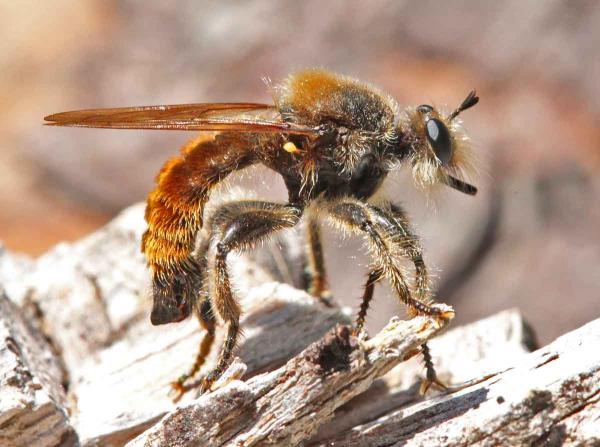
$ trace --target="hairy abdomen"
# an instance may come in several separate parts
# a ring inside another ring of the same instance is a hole
[[[182,150],[180,155],[167,161],[157,176],[157,187],[148,195],[145,218],[149,226],[142,238],[142,248],[152,273],[154,305],[151,318],[153,324],[161,324],[181,320],[188,316],[198,297],[200,286],[201,274],[197,263],[192,256],[195,238],[203,223],[203,210],[212,188],[231,172],[249,165],[254,161],[254,148],[251,135],[229,134],[204,135],[188,143]]]

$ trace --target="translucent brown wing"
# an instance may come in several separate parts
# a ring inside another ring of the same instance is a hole
[[[251,103],[197,103],[191,104],[150,106],[85,110],[64,112],[45,117],[46,125],[122,129],[140,129],[206,131],[259,132],[314,135],[319,132],[313,127],[284,122],[276,108],[272,105]]]

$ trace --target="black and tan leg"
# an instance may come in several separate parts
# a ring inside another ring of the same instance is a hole
[[[195,312],[201,326],[206,332],[201,341],[196,358],[191,368],[185,373],[179,376],[177,380],[170,384],[174,392],[174,400],[177,401],[189,390],[194,388],[199,384],[195,382],[185,383],[194,378],[194,377],[205,363],[215,339],[216,319],[209,297],[207,287],[208,253],[210,245],[210,234],[203,234],[197,251],[198,255],[195,259],[198,266],[200,288],[200,294],[197,298],[197,303],[195,306]]]
[[[360,307],[355,324],[355,335],[359,335],[363,330],[368,308],[373,297],[375,285],[383,278],[383,273],[379,270],[372,270],[369,274],[365,285]],[[421,350],[426,370],[426,378],[422,381],[420,389],[420,394],[425,394],[431,385],[435,384],[444,389],[448,389],[446,385],[438,379],[427,342],[421,345]]]
[[[194,378],[204,364],[209,354],[215,339],[216,319],[212,308],[211,301],[206,297],[200,305],[198,311],[198,316],[201,326],[207,331],[202,340],[194,363],[187,373],[183,374],[174,382],[171,385],[175,393],[174,400],[177,401],[189,390],[195,388],[198,384],[197,382],[185,383],[189,380]]]
[[[229,364],[240,332],[239,321],[241,309],[232,291],[227,263],[227,257],[229,253],[247,249],[276,231],[296,225],[300,219],[303,210],[299,206],[256,201],[241,201],[224,204],[216,210],[211,220],[212,239],[215,245],[215,255],[213,269],[214,277],[212,299],[214,307],[227,326],[227,334],[216,365],[205,377],[201,386],[201,392],[209,390],[213,384],[222,374]]]
[[[373,297],[375,285],[378,282],[383,278],[383,272],[379,269],[370,272],[366,281],[359,311],[356,319],[355,326],[355,334],[358,334],[363,331],[367,313],[370,303]]]
[[[398,261],[405,256],[408,247],[413,245],[405,235],[398,233],[398,229],[393,216],[378,208],[358,201],[332,202],[327,208],[330,216],[334,221],[349,230],[366,236],[373,259],[374,270],[380,270],[383,277],[389,280],[394,290],[402,302],[407,305],[412,312],[419,315],[427,315],[442,319],[446,317],[441,309],[429,305],[428,301],[419,296],[415,298],[411,294]]]
[[[446,319],[452,316],[429,304],[429,281],[425,265],[422,258],[422,251],[417,237],[412,233],[406,217],[400,207],[396,206],[386,210],[356,201],[329,204],[328,211],[333,220],[351,231],[366,234],[374,260],[374,265],[366,284],[362,302],[356,323],[357,330],[362,330],[369,304],[372,298],[375,284],[384,277],[388,279],[398,296],[409,308],[411,314],[432,316],[438,319]],[[415,298],[411,294],[398,263],[399,258],[409,258],[415,266]],[[441,384],[435,373],[428,346],[424,343],[422,350],[427,370],[427,379],[422,388],[426,389],[433,383]]]
[[[306,268],[308,276],[308,292],[313,296],[317,297],[327,305],[331,307],[331,294],[328,286],[321,239],[321,232],[319,223],[316,215],[310,214],[307,223],[307,264]]]
[[[426,300],[431,291],[430,287],[430,283],[427,271],[422,255],[422,249],[418,238],[412,230],[405,212],[399,205],[391,204],[389,212],[393,218],[393,222],[397,226],[397,230],[404,240],[404,244],[405,256],[413,262],[415,271],[415,276],[414,291],[419,299]],[[426,377],[421,384],[420,393],[424,395],[431,385],[434,384],[444,389],[448,387],[438,379],[431,356],[428,344],[424,343],[421,347],[424,363],[426,370]]]

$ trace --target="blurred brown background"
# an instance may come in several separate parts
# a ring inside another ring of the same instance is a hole
[[[123,208],[146,197],[158,168],[191,135],[180,133],[62,129],[41,126],[44,114],[78,108],[189,102],[270,100],[261,79],[265,75],[276,81],[298,67],[321,66],[378,84],[404,105],[431,102],[456,106],[474,86],[481,96],[481,104],[464,115],[465,124],[474,140],[484,173],[476,181],[481,193],[473,199],[445,190],[429,205],[401,174],[386,185],[390,196],[406,205],[424,242],[428,264],[435,267],[440,299],[455,305],[459,322],[469,321],[508,307],[518,306],[537,330],[541,343],[600,315],[600,179],[600,56],[600,4],[595,1],[317,1],[295,2],[261,1],[236,2],[198,1],[52,1],[0,2],[0,93],[2,97],[0,167],[0,237],[11,250],[37,255],[61,240],[75,240],[102,225]],[[329,236],[326,247],[336,298],[357,306],[367,260],[358,241]],[[381,288],[369,323],[373,328],[401,309],[390,293]],[[280,180],[262,171],[257,188],[271,197],[283,198]]]

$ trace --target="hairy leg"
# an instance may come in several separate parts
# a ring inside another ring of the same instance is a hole
[[[407,249],[412,248],[414,244],[408,240],[405,234],[398,231],[398,226],[392,216],[380,209],[368,204],[348,199],[349,201],[329,203],[327,208],[330,216],[335,223],[355,233],[366,235],[373,258],[373,270],[380,270],[382,276],[388,279],[400,300],[408,306],[410,311],[414,314],[434,316],[440,318],[445,318],[441,310],[429,305],[427,297],[421,297],[419,293],[413,297],[405,280],[401,268],[398,264],[398,260],[406,255]]]
[[[195,387],[195,383],[189,384],[184,383],[189,379],[192,379],[200,370],[209,354],[215,338],[216,321],[210,300],[206,298],[201,302],[198,314],[200,325],[207,331],[203,337],[194,363],[188,372],[180,376],[176,381],[171,384],[176,394],[174,400],[179,400],[186,392]]]
[[[369,274],[365,285],[360,307],[355,324],[355,332],[358,334],[363,330],[367,312],[374,293],[375,284],[380,281],[383,277],[383,272],[380,270],[372,270]]]
[[[415,278],[414,291],[420,299],[426,300],[431,292],[429,279],[427,271],[422,255],[422,249],[418,238],[413,231],[409,223],[407,215],[399,205],[391,204],[389,211],[398,230],[405,237],[404,244],[405,256],[413,262],[415,270]],[[422,382],[420,391],[423,395],[431,385],[435,384],[443,388],[447,388],[438,378],[431,356],[428,344],[424,343],[421,347],[423,357],[426,370],[426,379]]]
[[[298,206],[256,201],[239,201],[223,205],[216,210],[211,220],[212,239],[215,244],[216,251],[213,269],[214,281],[213,304],[221,317],[227,325],[227,334],[216,365],[206,376],[201,387],[201,391],[207,391],[222,374],[229,364],[240,332],[239,321],[241,309],[232,291],[227,263],[227,257],[229,253],[247,249],[276,231],[296,225],[300,219],[303,210]]]
[[[195,305],[195,312],[201,327],[207,331],[203,338],[202,338],[194,364],[190,367],[189,371],[179,376],[177,380],[171,383],[172,387],[175,392],[174,400],[177,401],[188,391],[198,385],[194,383],[186,384],[186,381],[193,378],[199,371],[204,364],[214,342],[215,337],[216,321],[207,288],[208,254],[211,239],[209,234],[202,234],[198,248],[197,255],[194,259],[198,267],[198,295]]]
[[[383,210],[377,207],[367,204],[365,208],[378,227],[380,232],[385,234],[384,238],[393,245],[395,245],[395,250],[403,257],[412,261],[415,269],[415,277],[414,292],[419,300],[427,301],[429,290],[429,281],[426,268],[422,256],[422,251],[418,237],[414,233],[411,228],[406,215],[400,206],[391,204],[388,210]],[[357,330],[362,330],[369,304],[372,298],[375,284],[384,277],[383,271],[379,269],[370,272],[365,288],[361,305],[356,324]]]
[[[329,209],[330,214],[337,223],[352,231],[366,233],[375,261],[366,283],[361,305],[356,322],[356,328],[357,332],[363,329],[368,308],[373,296],[375,284],[383,278],[387,277],[401,300],[406,304],[413,315],[421,314],[443,318],[447,317],[440,310],[429,305],[429,281],[425,264],[422,258],[422,250],[418,239],[411,229],[406,216],[402,209],[396,205],[392,205],[389,210],[383,210],[372,205],[354,201],[330,204]],[[415,282],[414,287],[415,297],[412,296],[397,262],[398,257],[408,258],[413,262],[415,270]],[[422,350],[427,371],[427,378],[422,387],[423,393],[433,383],[443,386],[437,378],[427,344],[422,344]]]
[[[308,291],[311,295],[320,298],[326,305],[331,305],[329,301],[331,294],[328,288],[327,279],[322,247],[320,225],[315,215],[310,215],[307,222],[307,260],[308,286]]]

